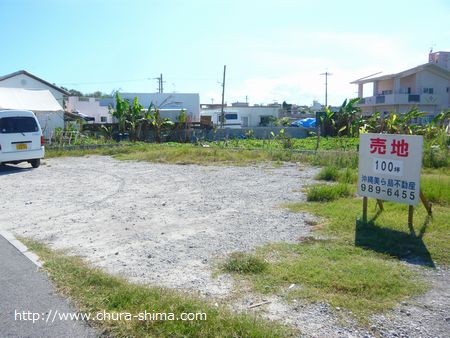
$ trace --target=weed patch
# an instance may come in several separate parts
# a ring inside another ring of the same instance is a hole
[[[260,273],[266,270],[268,265],[265,261],[258,257],[250,254],[239,252],[235,252],[237,253],[232,253],[223,266],[224,271],[229,272],[234,272],[244,274],[253,274]]]
[[[333,181],[337,181],[339,178],[339,169],[333,166],[328,166],[321,169],[321,171],[317,174],[316,179],[318,180]]]
[[[371,314],[385,311],[391,308],[398,302],[421,293],[426,289],[426,285],[416,274],[400,263],[364,249],[349,245],[330,241],[309,241],[299,244],[275,244],[264,246],[258,250],[259,257],[271,256],[279,257],[276,261],[270,264],[264,274],[252,275],[251,279],[256,289],[263,293],[285,293],[289,299],[305,299],[311,301],[325,301],[334,307],[341,307],[353,312],[357,318],[363,321]],[[288,288],[292,284],[297,287]]]

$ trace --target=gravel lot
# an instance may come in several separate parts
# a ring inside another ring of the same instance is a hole
[[[249,250],[261,244],[273,241],[295,241],[309,232],[309,227],[304,224],[304,215],[290,213],[278,207],[281,203],[302,198],[301,187],[307,183],[316,170],[292,165],[275,168],[267,166],[239,167],[210,167],[190,165],[173,165],[118,161],[107,157],[94,156],[87,158],[69,158],[45,160],[46,164],[36,170],[2,170],[0,191],[3,202],[0,208],[0,223],[14,233],[39,239],[51,244],[55,248],[70,248],[71,253],[85,257],[97,266],[135,281],[151,284],[198,291],[205,295],[226,295],[232,286],[230,278],[211,278],[211,266],[215,258],[237,250]]]
[[[92,156],[81,158],[48,159],[38,170],[30,170],[27,165],[0,167],[0,227],[17,234],[42,240],[55,248],[68,249],[68,253],[81,256],[96,266],[136,282],[197,292],[220,303],[225,303],[237,310],[256,311],[272,319],[277,319],[298,327],[306,337],[450,337],[450,271],[446,269],[427,270],[419,269],[433,287],[429,292],[409,302],[404,302],[390,313],[372,317],[370,329],[361,328],[353,322],[342,320],[341,313],[325,304],[284,303],[280,297],[269,296],[269,304],[249,310],[249,305],[266,300],[250,291],[236,294],[231,277],[223,275],[216,278],[211,275],[217,260],[234,251],[247,251],[268,242],[295,241],[310,233],[310,227],[304,222],[312,216],[290,213],[278,206],[285,202],[304,199],[301,188],[310,182],[318,169],[293,164],[275,168],[267,165],[244,167],[208,167],[192,165],[173,165],[118,161],[108,157]]]

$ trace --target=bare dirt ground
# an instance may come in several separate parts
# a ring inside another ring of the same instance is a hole
[[[0,227],[16,234],[41,240],[58,249],[67,249],[70,254],[81,256],[94,265],[135,282],[197,292],[205,297],[239,310],[246,310],[250,304],[263,300],[250,292],[235,299],[232,277],[226,275],[212,276],[216,261],[235,251],[248,251],[265,243],[283,241],[298,241],[299,237],[310,235],[310,227],[305,220],[312,217],[301,213],[295,214],[279,207],[284,202],[303,200],[302,186],[310,183],[318,169],[294,164],[275,167],[264,165],[245,167],[210,167],[191,165],[173,165],[115,160],[107,157],[94,156],[81,158],[48,159],[38,170],[29,170],[27,165],[0,167]],[[335,311],[324,304],[285,304],[279,297],[270,297],[271,303],[251,310],[298,327],[305,336],[316,337],[403,336],[416,337],[447,337],[450,330],[450,302],[449,271],[440,269],[426,274],[434,286],[430,292],[411,303],[403,304],[391,314],[374,318],[371,330],[361,329],[356,324],[342,323]]]

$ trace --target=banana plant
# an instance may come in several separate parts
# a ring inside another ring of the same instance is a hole
[[[162,118],[160,113],[160,109],[157,107],[152,103],[151,103],[147,112],[146,117],[147,117],[150,124],[155,131],[155,139],[157,143],[161,143],[161,132],[163,128],[168,126],[172,126],[175,124],[169,119],[171,118]]]
[[[133,101],[132,107],[128,107],[129,109],[126,115],[126,123],[129,125],[130,129],[131,139],[134,141],[138,140],[142,123],[142,119],[143,115],[142,111],[144,107],[140,104],[139,105],[138,99],[136,96]],[[139,132],[137,132],[137,129],[139,129]],[[139,128],[137,127],[140,126]]]
[[[119,128],[119,132],[125,132],[126,128],[127,113],[129,109],[129,101],[127,100],[123,100],[118,92],[116,92],[116,104],[115,108],[111,113],[113,117],[117,119],[118,124]]]

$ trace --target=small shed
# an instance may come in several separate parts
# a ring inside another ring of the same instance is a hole
[[[18,88],[0,88],[0,110],[11,110],[15,109],[20,110],[29,110],[34,112],[40,123],[45,138],[51,138],[56,128],[64,128],[64,111],[61,105],[56,100],[49,90],[29,90]]]

